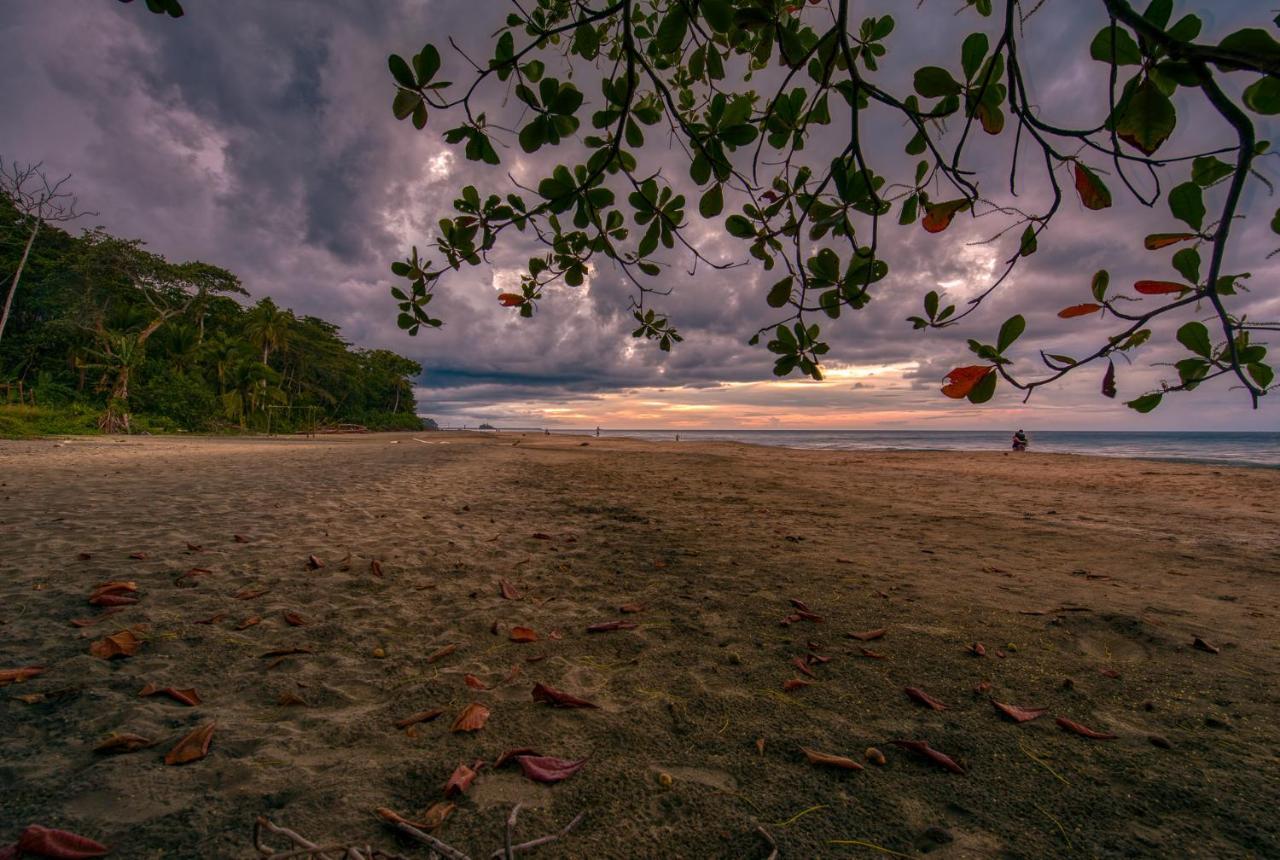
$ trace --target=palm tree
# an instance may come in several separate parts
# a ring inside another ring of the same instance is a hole
[[[245,331],[253,344],[261,350],[261,363],[268,366],[271,352],[278,349],[286,342],[293,317],[292,312],[280,308],[269,298],[264,298],[258,302],[245,318]]]
[[[280,375],[266,365],[251,357],[245,356],[231,367],[227,378],[228,388],[221,396],[225,414],[230,419],[238,421],[241,429],[245,429],[247,418],[264,410],[269,401],[278,402],[284,400],[284,394],[276,385]]]

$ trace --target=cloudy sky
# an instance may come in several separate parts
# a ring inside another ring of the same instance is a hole
[[[1119,369],[1120,398],[1112,402],[1098,395],[1102,369],[1089,368],[1037,393],[1028,404],[1006,386],[983,408],[945,399],[937,391],[948,368],[972,362],[965,339],[992,340],[1001,320],[1020,311],[1029,323],[1017,364],[1031,367],[1036,347],[1067,354],[1091,351],[1109,329],[1101,319],[1059,321],[1056,309],[1088,300],[1088,277],[1105,266],[1117,284],[1173,276],[1167,256],[1141,250],[1144,233],[1178,228],[1161,201],[1151,210],[1125,200],[1114,177],[1115,208],[1086,214],[1073,193],[1033,255],[980,313],[946,332],[916,333],[905,320],[929,288],[962,305],[1013,250],[1010,243],[974,244],[1000,229],[994,218],[960,220],[938,237],[894,224],[881,240],[892,271],[867,309],[824,326],[832,346],[825,383],[772,377],[769,353],[745,340],[773,317],[763,298],[776,276],[748,266],[718,272],[674,256],[667,271],[674,293],[660,304],[687,339],[668,355],[630,337],[629,290],[618,272],[601,263],[582,288],[552,287],[531,321],[499,308],[495,293],[514,286],[530,247],[515,244],[494,254],[492,265],[451,274],[431,307],[446,327],[412,337],[397,330],[388,265],[414,243],[425,244],[463,185],[506,193],[506,172],[534,182],[555,159],[504,148],[502,168],[477,168],[443,142],[441,116],[422,133],[392,118],[387,53],[414,54],[427,39],[443,46],[449,36],[478,57],[506,14],[504,3],[446,0],[184,0],[188,15],[177,22],[110,0],[3,0],[0,19],[0,157],[45,163],[50,172],[71,173],[83,205],[100,213],[96,221],[117,234],[141,238],[171,259],[202,259],[236,271],[252,294],[337,322],[356,345],[394,349],[423,363],[419,409],[446,424],[489,422],[511,426],[786,428],[1276,429],[1280,396],[1256,410],[1223,380],[1141,417],[1121,404],[1177,374],[1165,365],[1185,354],[1178,346],[1147,349]],[[1081,0],[1050,0],[1026,26],[1024,61],[1032,66],[1032,96],[1047,119],[1096,122],[1106,89],[1101,66],[1088,60],[1088,41],[1101,25]],[[933,60],[956,68],[960,40],[983,23],[950,0],[860,2],[859,14],[874,14],[876,6],[899,13],[884,84],[902,93],[911,69]],[[1265,228],[1279,201],[1255,187],[1225,271],[1252,271],[1252,294],[1237,307],[1256,319],[1280,320],[1279,262],[1264,259],[1280,242]],[[1264,5],[1253,0],[1177,1],[1175,16],[1194,11],[1207,20],[1203,38],[1212,42],[1244,23],[1274,30]],[[1181,130],[1169,148],[1181,154],[1231,138],[1192,97],[1178,95]],[[900,156],[907,132],[891,121],[871,126],[869,148],[892,178],[908,178],[914,161]],[[744,249],[724,236],[721,223],[698,223],[689,227],[709,258],[726,263],[745,260]],[[665,139],[654,133],[645,157],[677,179],[685,174]],[[975,165],[996,165],[1012,146],[1009,135],[979,140]],[[1021,206],[1042,200],[1045,182],[1030,169],[1020,189]],[[512,111],[502,85],[480,97],[494,116]],[[464,79],[462,60],[446,54],[444,78]],[[1280,160],[1268,156],[1258,167],[1274,183]],[[994,173],[982,188],[994,197],[1008,192]],[[1167,335],[1190,314],[1156,330]],[[600,91],[580,81],[590,103]],[[1249,82],[1227,79],[1232,92]],[[1264,138],[1278,130],[1260,123]]]

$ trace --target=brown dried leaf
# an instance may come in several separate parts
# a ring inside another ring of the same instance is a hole
[[[784,682],[783,687],[783,691],[791,691],[796,689],[813,685],[815,682],[797,678],[793,678]]]
[[[281,694],[277,702],[277,706],[301,706],[305,707],[309,704],[299,695],[291,691],[287,691]]]
[[[512,600],[516,600],[520,599],[520,594],[513,584],[505,577],[500,579],[499,586],[500,595],[505,599]]]
[[[116,607],[106,611],[93,618],[81,619],[74,619],[70,621],[71,625],[78,628],[82,628],[92,626],[111,616],[123,611],[124,607]]]
[[[182,704],[193,707],[201,704],[201,700],[195,688],[187,689],[178,689],[170,687],[161,688],[148,682],[139,693],[139,697],[147,697],[155,695],[165,695]]]
[[[144,560],[150,557],[146,552],[142,551],[137,551],[129,554],[130,559],[140,560]]]
[[[494,769],[500,768],[503,764],[519,755],[532,755],[536,756],[540,754],[534,748],[526,747],[507,749],[500,754],[493,764]]]
[[[759,755],[763,756],[764,752],[766,743],[765,738],[761,737],[756,740],[755,744]]]
[[[426,663],[433,663],[450,655],[456,651],[458,647],[456,643],[444,646],[438,649],[426,658]]]
[[[824,621],[823,617],[811,612],[804,610],[798,610],[795,614],[800,620],[806,620],[815,623],[823,623]]]
[[[94,595],[89,599],[89,603],[96,606],[115,607],[121,607],[136,604],[139,602],[138,598],[129,595],[116,593],[106,593],[108,594]]]
[[[12,669],[0,670],[0,687],[6,686],[12,683],[20,683],[44,673],[45,668],[36,666],[28,666]]]
[[[257,598],[268,593],[271,589],[267,587],[262,587],[256,588],[250,587],[246,587],[232,595],[233,599],[242,600],[248,600]]]
[[[892,742],[895,746],[915,752],[927,758],[937,764],[954,773],[963,775],[965,771],[960,765],[951,758],[943,753],[934,749],[925,741],[903,740],[893,740]]]
[[[947,706],[938,700],[929,695],[919,688],[913,687],[908,687],[903,690],[907,696],[918,703],[937,711],[946,710]]]
[[[216,724],[210,723],[193,730],[181,739],[166,755],[164,760],[166,765],[178,765],[200,760],[207,755]]]
[[[377,559],[372,559],[370,563],[370,573],[374,576],[379,578],[383,577],[383,570],[381,561]]]
[[[228,613],[224,612],[218,612],[208,618],[195,621],[196,624],[209,625],[215,625],[228,617]]]
[[[541,540],[552,540],[552,536],[548,534],[540,532],[536,532],[531,535],[532,539]]]
[[[305,567],[310,570],[315,570],[324,567],[324,562],[313,554],[308,556]]]
[[[476,777],[476,772],[464,764],[459,764],[444,786],[443,790],[446,797],[450,797],[456,794],[465,794]]]
[[[789,601],[794,608],[804,612],[809,612],[810,610],[806,603],[800,600],[794,598],[790,598]]]
[[[642,612],[646,609],[645,605],[638,603],[628,603],[620,606],[619,611],[625,614],[633,614]]]
[[[469,703],[455,720],[451,728],[452,732],[468,732],[477,731],[483,728],[490,714],[489,708],[477,703]]]
[[[234,534],[233,537],[234,542],[239,543],[246,543],[250,542],[250,538],[244,535],[240,534]]]
[[[982,657],[986,655],[986,649],[982,642],[975,642],[968,647],[969,652],[975,656]]]
[[[794,657],[791,662],[801,673],[811,677],[817,677],[809,667],[805,659],[801,657]]]
[[[517,626],[512,628],[509,634],[510,641],[517,642],[533,642],[538,640],[538,635],[533,629],[521,626]]]
[[[189,552],[199,552],[203,550],[203,545],[193,543],[188,541],[186,543],[186,547]]]
[[[238,624],[235,628],[238,631],[242,631],[259,624],[262,620],[260,616],[250,616]]]
[[[1211,654],[1220,654],[1220,648],[1211,644],[1205,640],[1199,637],[1195,637],[1193,643],[1193,647]]]
[[[825,753],[804,747],[799,747],[810,764],[830,766],[843,769],[860,771],[864,769],[862,765],[849,758]]]
[[[535,702],[544,702],[557,707],[574,708],[598,708],[598,705],[542,683],[537,683],[532,691],[532,697]]]
[[[1064,717],[1059,717],[1054,721],[1064,730],[1069,731],[1090,739],[1101,740],[1116,739],[1119,735],[1099,732],[1089,728],[1081,724]]]
[[[442,801],[434,804],[423,812],[420,820],[413,825],[427,832],[433,832],[441,827],[457,807],[454,803]]]
[[[118,733],[110,736],[93,748],[96,753],[109,753],[130,752],[154,746],[156,742],[148,738],[136,734],[126,733]]]
[[[133,656],[141,646],[143,640],[139,639],[131,629],[126,629],[90,644],[90,654],[101,659],[107,660],[117,657],[124,657]]]
[[[284,611],[282,614],[285,621],[291,626],[307,626],[310,622],[304,617],[298,613],[293,611]]]
[[[486,684],[473,674],[466,674],[464,677],[464,683],[470,688],[478,690],[486,690],[490,688]]]
[[[994,707],[1003,714],[1014,721],[1020,723],[1030,721],[1039,718],[1048,712],[1048,708],[1025,708],[1000,702],[993,699],[990,701]]]
[[[515,758],[526,777],[537,782],[548,783],[553,783],[561,781],[573,775],[585,765],[587,759],[575,760],[561,759],[552,757],[522,755]]]
[[[12,847],[0,849],[0,857],[14,858],[28,856],[44,858],[51,860],[85,860],[105,856],[110,852],[107,847],[89,838],[71,832],[30,824],[19,835],[18,841]]]
[[[861,655],[868,658],[881,660],[888,659],[888,655],[863,647],[859,649]]]
[[[631,622],[616,620],[615,621],[605,622],[594,624],[587,627],[587,633],[598,633],[622,630],[636,629],[637,625]]]
[[[287,656],[301,654],[315,654],[314,650],[307,647],[288,647],[270,650],[261,654],[259,658],[267,658]]]
[[[849,633],[845,633],[846,637],[866,642],[882,638],[887,634],[887,628],[880,628],[861,632]]]
[[[1122,675],[1117,669],[1110,667],[1100,668],[1098,673],[1106,677],[1114,679],[1118,678]]]
[[[394,725],[398,728],[403,729],[418,723],[431,721],[437,718],[443,714],[445,710],[438,708],[418,712],[406,718],[397,721]]]

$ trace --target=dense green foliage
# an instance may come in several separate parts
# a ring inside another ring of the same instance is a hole
[[[247,308],[238,297],[248,296],[234,274],[203,263],[174,264],[143,249],[141,242],[121,240],[96,229],[77,237],[47,225],[38,233],[13,303],[12,317],[0,343],[0,384],[11,383],[8,397],[15,405],[0,408],[0,434],[13,435],[105,429],[190,430],[281,430],[349,423],[376,429],[420,429],[410,380],[422,371],[417,363],[385,350],[352,349],[332,323],[312,316],[298,317],[266,297]],[[31,225],[0,195],[0,292],[7,294]],[[36,409],[17,407],[19,382],[29,404],[33,391]]]

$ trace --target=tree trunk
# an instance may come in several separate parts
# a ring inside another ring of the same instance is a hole
[[[26,244],[20,261],[13,278],[12,284],[5,302],[2,315],[0,315],[0,338],[1,340],[9,317],[12,304],[26,263],[42,222],[37,219]]]

